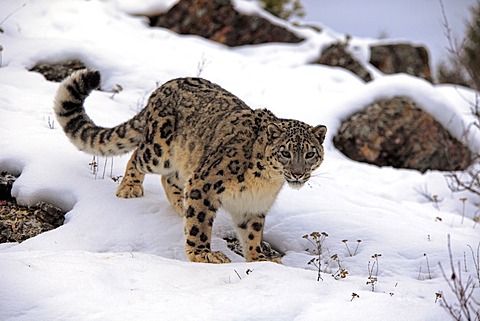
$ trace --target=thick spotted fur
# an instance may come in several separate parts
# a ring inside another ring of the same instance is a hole
[[[160,174],[167,198],[177,212],[184,218],[185,246],[188,258],[195,262],[223,263],[230,262],[229,258],[221,252],[211,251],[211,230],[217,210],[222,207],[231,214],[247,261],[263,261],[268,259],[262,251],[261,244],[265,221],[265,216],[285,182],[297,189],[307,182],[313,171],[321,165],[324,155],[322,144],[326,133],[326,127],[322,125],[313,127],[297,120],[279,119],[266,109],[252,110],[241,100],[219,86],[201,78],[182,78],[169,81],[153,92],[146,107],[132,119],[112,128],[100,128],[86,115],[83,105],[87,96],[100,85],[100,75],[97,71],[81,70],[64,80],[57,92],[54,109],[58,120],[70,140],[77,148],[90,154],[107,156],[122,154],[133,150],[123,179],[116,192],[117,196],[125,198],[139,197],[143,195],[142,183],[145,174]]]

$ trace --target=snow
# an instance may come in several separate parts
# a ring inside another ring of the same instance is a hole
[[[417,171],[378,167],[351,161],[333,147],[332,138],[342,120],[377,99],[405,95],[415,100],[460,139],[471,121],[470,108],[476,95],[468,89],[444,85],[434,85],[407,75],[384,76],[378,72],[373,82],[366,84],[350,72],[337,68],[307,64],[324,46],[344,36],[331,30],[320,34],[301,28],[294,30],[308,39],[300,44],[271,44],[230,48],[193,36],[181,36],[160,28],[149,28],[145,18],[129,15],[166,9],[174,2],[155,0],[137,2],[122,0],[89,1],[31,0],[24,6],[16,0],[5,0],[0,3],[2,62],[0,72],[0,170],[20,174],[12,192],[20,203],[30,206],[43,199],[68,211],[64,226],[21,243],[0,245],[0,320],[7,320],[352,320],[448,320],[449,316],[435,299],[435,293],[441,290],[448,299],[452,298],[439,266],[448,267],[447,235],[451,237],[454,260],[463,262],[466,254],[467,275],[474,275],[474,267],[468,246],[477,247],[480,227],[473,222],[479,199],[469,194],[449,192],[443,172],[432,171],[422,174]],[[326,160],[307,186],[298,191],[285,187],[267,217],[264,240],[285,254],[282,265],[271,263],[248,263],[228,249],[222,238],[235,234],[227,213],[220,211],[214,225],[212,248],[226,252],[234,263],[223,265],[189,263],[184,252],[182,220],[167,203],[158,176],[146,176],[144,198],[126,200],[115,197],[116,182],[109,179],[111,165],[113,178],[122,175],[129,155],[99,160],[99,172],[94,176],[90,168],[91,157],[76,150],[53,120],[52,102],[58,85],[27,69],[39,61],[52,61],[77,57],[102,73],[102,91],[94,92],[86,102],[87,113],[101,126],[112,126],[130,118],[142,108],[149,94],[158,85],[175,77],[200,75],[219,84],[237,95],[253,108],[268,107],[278,116],[327,125]],[[323,281],[316,282],[317,272],[309,262],[313,257],[311,244],[301,236],[315,231],[329,233],[324,245]],[[377,283],[374,290],[367,283],[373,254],[379,254]],[[328,257],[336,253],[349,276],[338,281],[330,276],[339,266]],[[361,59],[368,60],[364,48],[370,39],[352,38]],[[471,129],[468,139],[473,150],[480,150],[478,132]],[[235,1],[239,10],[259,12],[250,2]],[[438,195],[441,201],[437,206],[421,194]],[[119,83],[124,89],[112,99],[110,91]],[[352,252],[361,239],[356,255],[350,257],[344,239]],[[468,197],[464,210],[460,197]]]

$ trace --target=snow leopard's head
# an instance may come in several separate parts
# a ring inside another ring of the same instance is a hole
[[[326,126],[320,125],[314,127],[299,121],[293,120],[286,120],[276,123],[269,124],[267,130],[269,138],[269,143],[267,147],[267,159],[273,169],[281,172],[289,185],[294,188],[300,188],[310,179],[312,172],[320,166],[324,157],[324,150],[322,144],[325,138],[327,130]]]

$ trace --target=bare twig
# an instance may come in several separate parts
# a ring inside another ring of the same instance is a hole
[[[448,237],[448,250],[451,272],[451,276],[447,277],[446,273],[441,264],[439,264],[443,276],[455,298],[457,302],[453,303],[448,302],[444,295],[441,296],[441,305],[450,315],[455,320],[459,320],[476,321],[480,320],[480,302],[476,301],[474,296],[475,288],[473,278],[469,276],[465,284],[462,280],[462,276],[460,262],[458,262],[458,267],[455,267],[455,265],[451,248],[450,235]]]
[[[454,192],[459,192],[468,191],[472,193],[480,196],[480,171],[471,168],[467,170],[466,169],[465,174],[467,178],[460,177],[458,173],[454,172],[450,173],[446,175],[449,188]]]
[[[25,2],[24,4],[23,4],[19,7],[6,16],[1,22],[0,20],[0,25],[1,25],[7,20],[14,14],[20,10],[27,5],[26,4]]]
[[[234,269],[234,271],[239,279],[241,280],[242,279],[238,272]]]
[[[460,41],[453,33],[448,20],[446,13],[445,7],[442,0],[439,1],[441,8],[443,21],[444,33],[448,41],[448,45],[447,50],[451,55],[452,59],[460,66],[462,67],[463,71],[467,73],[468,76],[471,80],[473,85],[477,91],[480,91],[480,77],[471,67],[470,69],[466,62],[462,57],[462,52],[465,46],[466,42],[466,38],[464,38]]]
[[[473,262],[475,268],[475,272],[477,279],[478,283],[478,287],[480,287],[480,242],[479,242],[476,249],[476,252],[474,252],[474,250],[469,244],[468,247],[470,248]]]
[[[428,188],[425,184],[424,188],[417,188],[416,191],[422,196],[426,199],[434,204],[433,206],[438,210],[440,210],[439,205],[443,200],[444,199],[439,198],[439,196],[435,194],[436,195],[432,195],[428,190]]]
[[[200,77],[203,72],[207,66],[207,65],[211,62],[207,60],[204,53],[202,53],[201,59],[197,64],[197,77]]]
[[[313,265],[316,267],[317,271],[317,281],[324,280],[321,276],[321,264],[323,249],[323,244],[328,235],[326,232],[318,233],[320,232],[313,232],[311,233],[303,236],[303,238],[307,240],[313,245],[314,245],[314,249],[313,251],[316,255],[316,257],[312,258],[308,263],[309,265]]]
[[[366,284],[371,286],[372,292],[375,292],[375,287],[378,281],[378,276],[379,264],[378,259],[383,255],[381,254],[375,254],[371,256],[374,260],[372,264],[369,260],[368,265],[368,274],[369,274],[367,283]]]
[[[426,253],[424,254],[426,259],[427,269],[429,277],[429,279],[432,279],[430,268],[428,257]]]

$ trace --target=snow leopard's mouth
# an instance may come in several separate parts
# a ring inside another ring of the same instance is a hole
[[[291,188],[298,189],[300,189],[304,185],[306,181],[300,181],[296,180],[290,181],[292,180],[287,180],[287,182]]]
[[[309,175],[304,174],[298,175],[300,174],[287,174],[286,172],[285,177],[285,178],[290,187],[297,189],[301,188],[308,180],[309,179]]]

